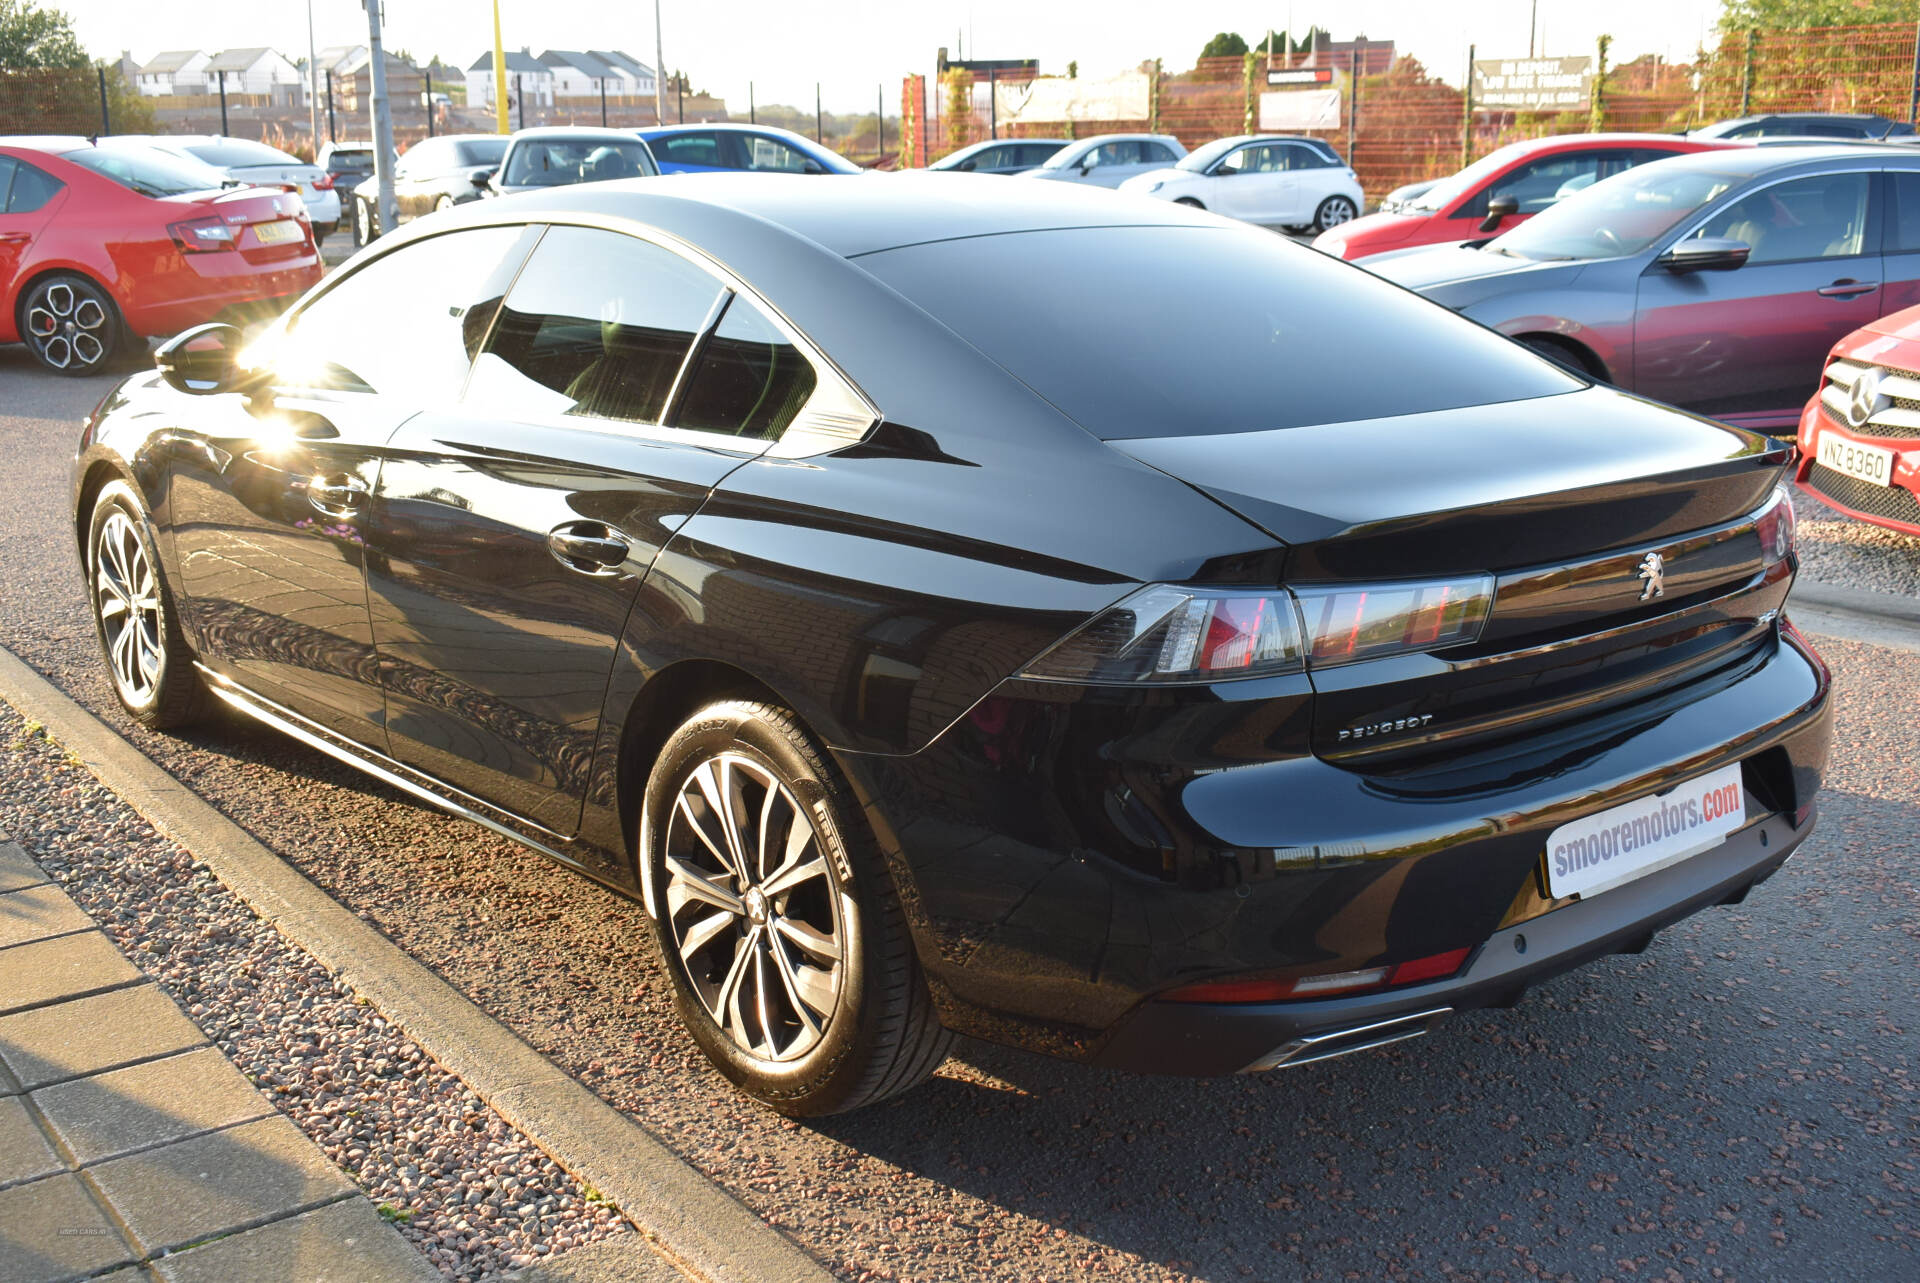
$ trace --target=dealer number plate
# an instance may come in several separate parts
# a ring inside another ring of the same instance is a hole
[[[255,225],[253,229],[257,240],[263,244],[275,244],[301,240],[302,233],[299,223],[295,220],[280,220],[272,222]]]
[[[1882,486],[1891,486],[1894,452],[1889,449],[1855,443],[1832,433],[1822,432],[1818,441],[1818,461],[1827,467],[1858,479]]]
[[[1577,894],[1585,896],[1625,883],[1719,845],[1746,822],[1741,767],[1736,763],[1678,786],[1665,794],[1636,800],[1558,827],[1548,838],[1546,854],[1549,889],[1555,899]]]

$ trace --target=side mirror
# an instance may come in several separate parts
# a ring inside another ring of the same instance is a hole
[[[956,168],[962,172],[973,172],[976,168],[976,162],[970,159],[959,164]]]
[[[819,163],[810,160],[804,163],[802,173],[810,175],[823,175],[826,171]],[[972,168],[971,162],[963,168]]]
[[[1491,199],[1488,204],[1486,216],[1478,229],[1483,232],[1492,232],[1497,230],[1502,220],[1519,212],[1518,200],[1510,196],[1498,196]]]
[[[169,385],[187,394],[204,395],[247,390],[265,381],[259,373],[239,366],[238,359],[244,344],[244,335],[235,326],[211,322],[188,330],[165,343],[155,352],[155,364]]]
[[[469,177],[471,184],[478,189],[485,189],[496,172],[496,168],[479,168],[470,172]]]
[[[1094,167],[1095,157],[1090,154],[1079,161],[1076,166],[1079,173],[1084,176]]]
[[[1752,248],[1742,240],[1715,238],[1692,238],[1679,242],[1662,253],[1655,262],[1670,272],[1681,274],[1699,271],[1726,271],[1738,269],[1747,263]]]

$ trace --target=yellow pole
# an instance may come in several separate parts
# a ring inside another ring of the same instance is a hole
[[[511,133],[506,88],[507,82],[505,69],[499,6],[499,0],[493,0],[493,17],[494,39],[493,65],[497,122],[497,133],[504,135]]]

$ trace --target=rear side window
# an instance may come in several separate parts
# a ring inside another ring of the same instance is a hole
[[[515,283],[469,385],[468,402],[492,412],[535,418],[565,415],[659,424],[674,380],[694,339],[722,294],[718,280],[674,253],[631,237],[596,229],[554,226],[547,233]]]
[[[675,423],[677,427],[719,432],[762,440],[777,439],[815,389],[816,373],[795,344],[749,301],[736,295],[704,348],[688,383]]]
[[[718,135],[708,132],[698,133],[672,135],[651,140],[650,146],[661,159],[669,163],[715,167],[725,165]]]
[[[0,154],[0,213],[8,212],[8,201],[11,184],[15,168],[15,163],[11,158]]]
[[[1140,144],[1141,160],[1146,163],[1173,165],[1178,159],[1172,149],[1161,143],[1152,141],[1145,141]]]
[[[63,189],[64,184],[43,171],[24,161],[13,162],[14,168],[9,193],[3,206],[5,212],[15,214],[34,212],[42,208]]]
[[[278,384],[285,387],[315,387],[354,392],[375,392],[423,407],[449,404],[456,398],[521,253],[515,246],[527,232],[522,228],[492,227],[448,233],[415,243],[370,262],[315,299],[293,319],[273,355]]]
[[[923,244],[865,254],[854,261],[957,332],[1091,432],[1105,439],[1221,434],[1395,416],[1553,395],[1584,386],[1505,338],[1348,264],[1251,228],[1116,227],[1038,231]]]
[[[1885,249],[1889,252],[1907,252],[1920,251],[1920,173],[1892,171],[1887,175],[1892,184],[1893,212]]]

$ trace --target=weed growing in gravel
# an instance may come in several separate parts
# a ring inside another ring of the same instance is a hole
[[[411,1209],[400,1208],[388,1203],[383,1202],[377,1207],[378,1214],[385,1220],[392,1222],[408,1223],[413,1219],[414,1213]]]

